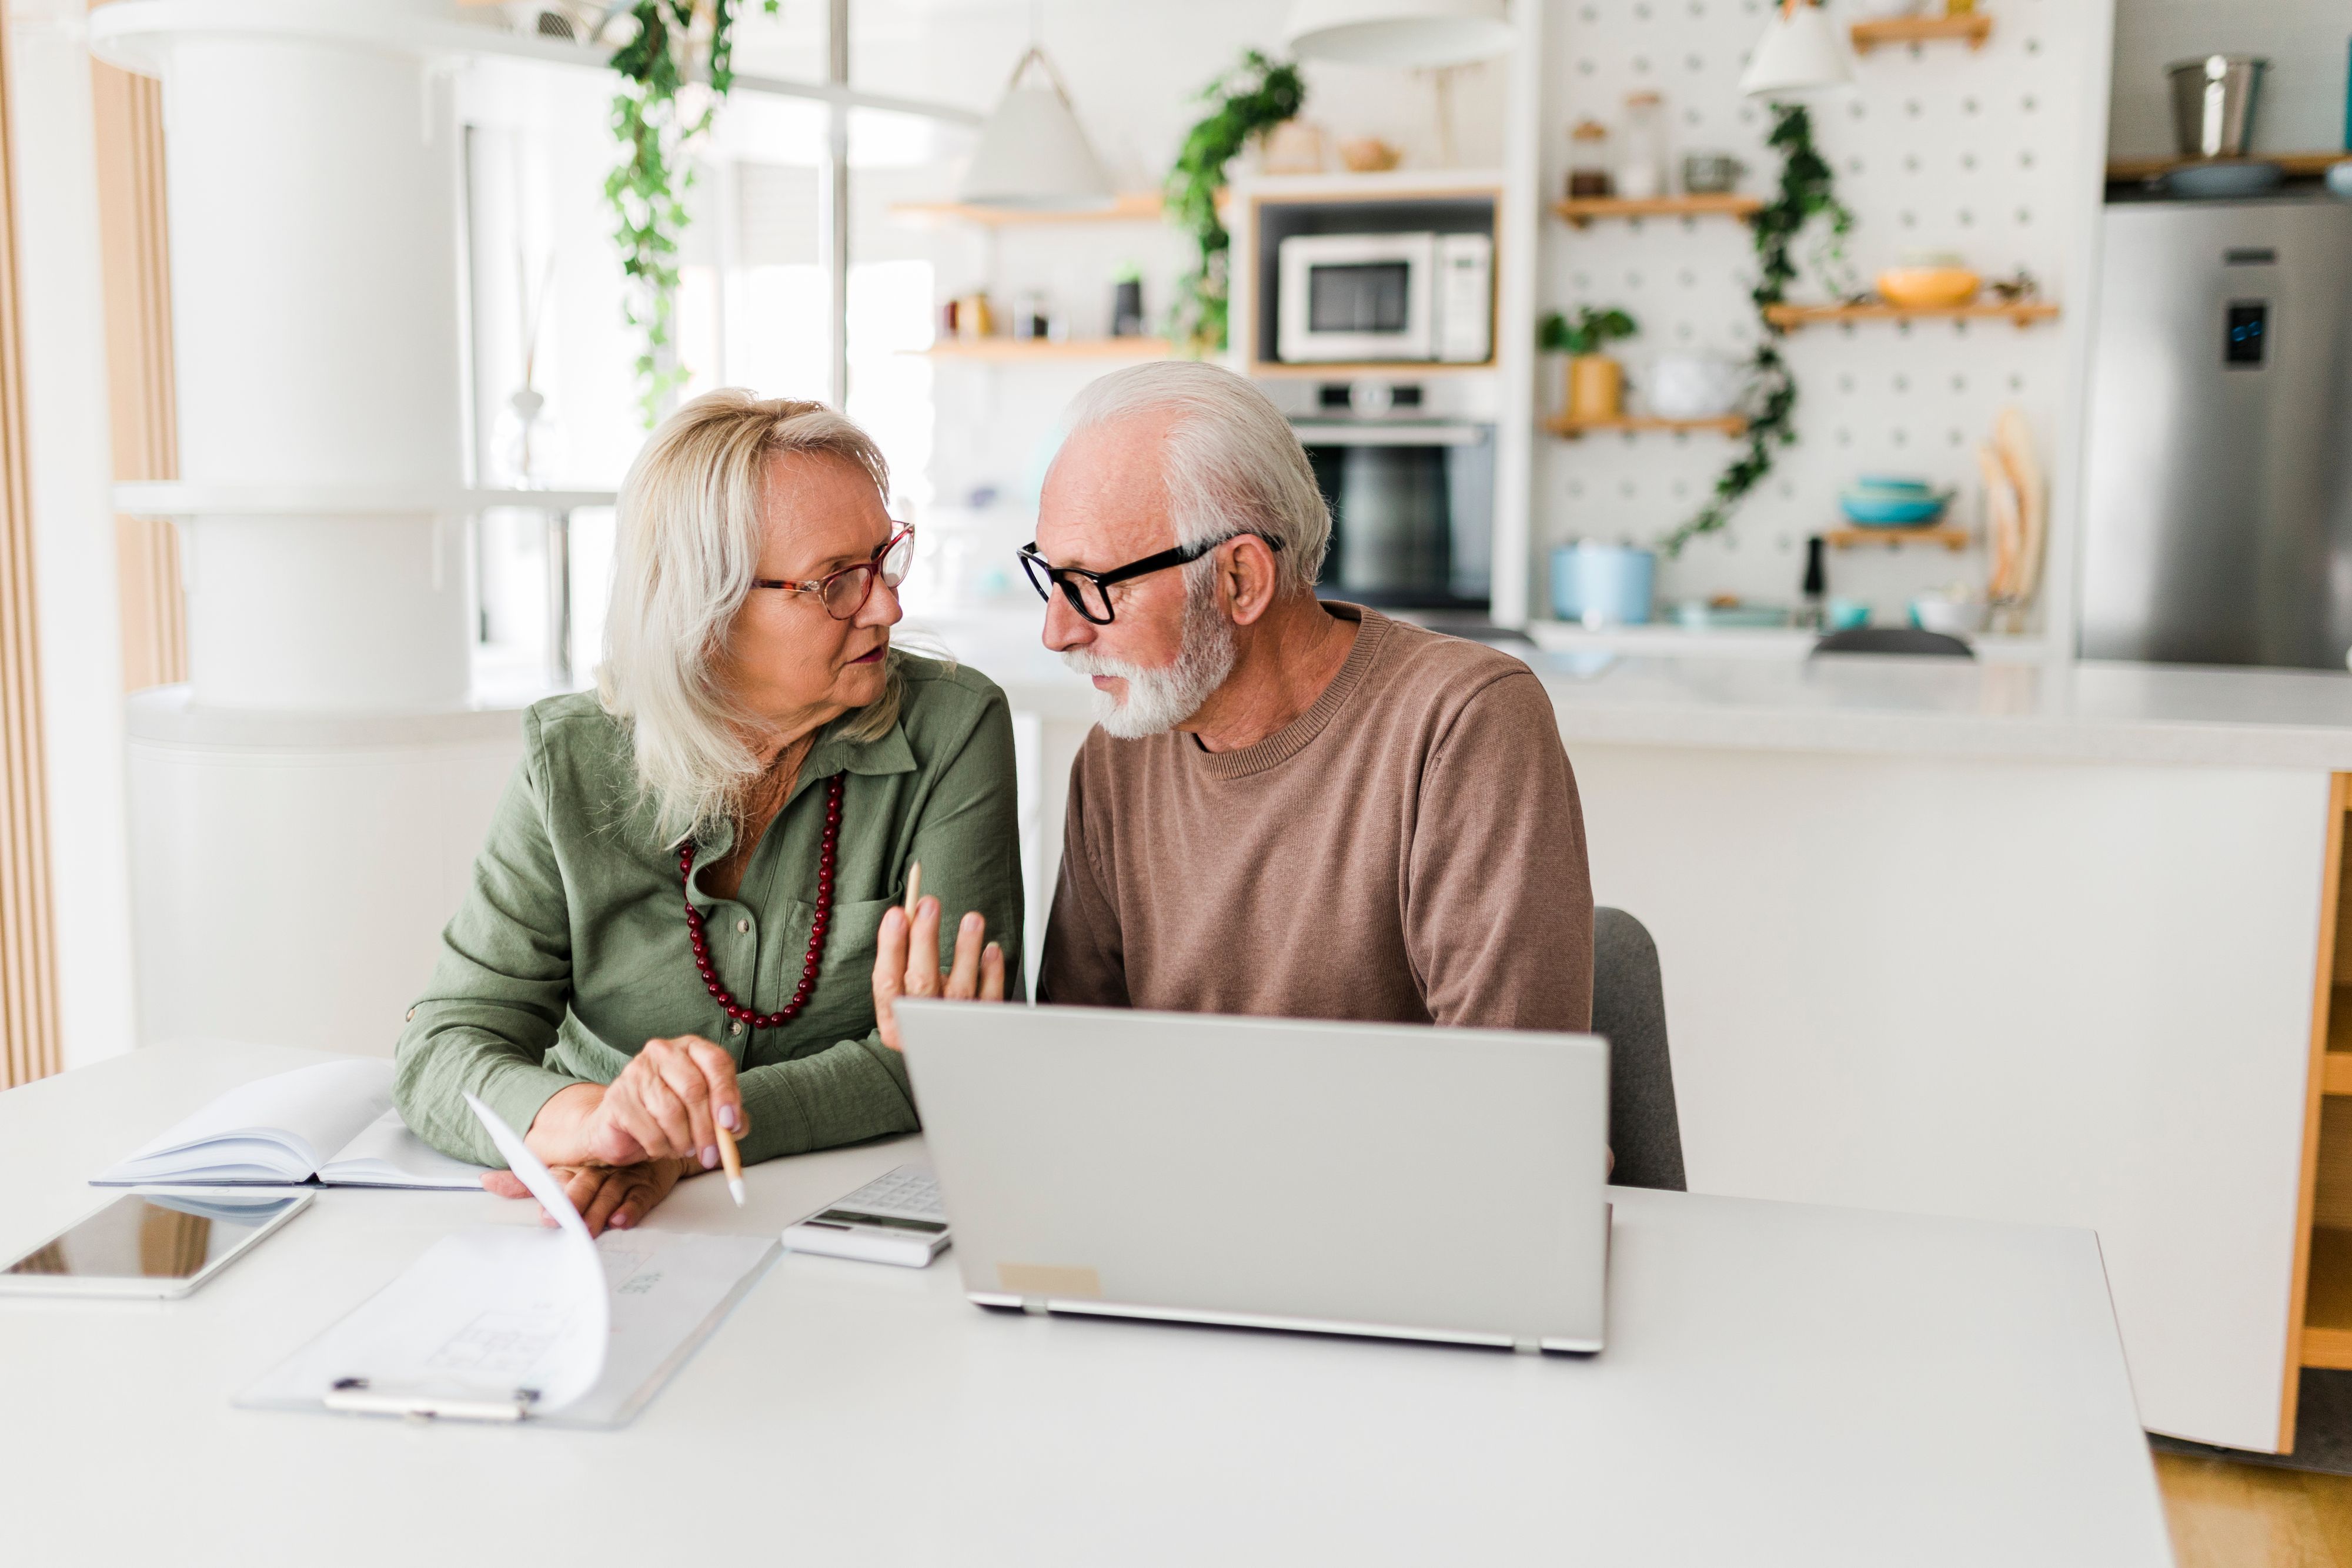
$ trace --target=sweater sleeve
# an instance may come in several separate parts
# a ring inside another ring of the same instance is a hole
[[[1109,1007],[1130,1007],[1117,904],[1100,876],[1097,847],[1090,839],[1086,794],[1087,754],[1084,747],[1071,767],[1061,865],[1041,960],[1037,998],[1045,1003]]]
[[[519,1134],[526,1133],[545,1101],[577,1080],[541,1065],[566,1014],[572,976],[567,895],[547,825],[544,760],[536,716],[527,716],[524,755],[495,814],[461,906],[443,931],[440,957],[395,1049],[394,1102],[406,1124],[431,1145],[463,1159],[500,1168],[506,1164],[463,1099],[468,1092],[481,1099]]]
[[[1501,675],[1469,697],[1425,760],[1408,862],[1407,944],[1433,1021],[1447,1026],[1581,1031],[1590,1028],[1592,988],[1592,901],[1580,800],[1549,697],[1531,671]]]
[[[979,910],[1005,955],[1007,999],[1019,1001],[1025,994],[1023,966],[1024,895],[1020,854],[1013,737],[1008,705],[997,692],[953,758],[941,768],[911,835],[909,858],[924,866],[925,888],[941,900],[940,963],[951,963],[957,925],[965,912]],[[803,1056],[745,1069],[738,1080],[752,1125],[741,1151],[749,1162],[918,1130],[919,1121],[904,1059],[871,1031]]]

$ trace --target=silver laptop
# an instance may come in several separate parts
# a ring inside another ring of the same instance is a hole
[[[900,1000],[897,1013],[963,1282],[972,1301],[992,1306],[1582,1352],[1602,1348],[1609,1215],[1605,1196],[1608,1069],[1606,1045],[1592,1036],[1321,1022],[1071,1008]]]

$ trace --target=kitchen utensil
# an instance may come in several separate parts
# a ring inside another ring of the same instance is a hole
[[[1980,274],[1958,263],[1956,257],[1939,256],[1933,260],[1914,261],[1880,272],[1874,281],[1880,296],[1890,304],[1910,308],[1939,308],[1963,305],[1975,298],[1982,284]]]
[[[1709,194],[1728,193],[1734,189],[1739,177],[1746,170],[1746,164],[1729,154],[1718,152],[1686,154],[1682,162],[1684,190],[1689,194]]]
[[[1983,632],[1989,608],[1981,600],[1954,598],[1942,595],[1923,595],[1912,599],[1908,607],[1911,622],[1917,629],[1955,636],[1966,636]]]
[[[1719,357],[1696,354],[1669,354],[1653,361],[1647,379],[1648,400],[1652,412],[1659,417],[1680,420],[1717,419],[1730,413],[1738,403],[1746,376],[1742,366]]]
[[[1651,621],[1655,567],[1654,552],[1628,546],[1580,541],[1553,551],[1554,605],[1563,619],[1577,619],[1589,629],[1645,624]]]
[[[2258,160],[2226,160],[2184,165],[2168,171],[2163,177],[2164,189],[2168,194],[2188,199],[2227,199],[2260,195],[2276,188],[2284,182],[2284,171],[2279,163]]]
[[[2251,145],[2259,86],[2269,61],[2253,56],[2216,54],[2172,64],[2166,68],[2172,89],[2177,149],[2183,157],[2210,159],[2242,158]]]
[[[2023,414],[2015,406],[2005,406],[1996,417],[1994,442],[2017,497],[2020,512],[2019,569],[2008,592],[2010,601],[2021,606],[2030,601],[2037,590],[2044,555],[2048,514],[2047,491],[2042,465]]]
[[[1349,138],[1339,142],[1337,150],[1341,162],[1348,170],[1357,172],[1379,172],[1397,168],[1402,157],[1401,150],[1376,136]]]
[[[1721,604],[1701,600],[1687,600],[1677,604],[1675,613],[1676,623],[1689,630],[1771,629],[1784,627],[1791,622],[1791,612],[1786,607],[1741,603]]]
[[[1981,443],[1976,450],[1985,490],[1986,536],[1992,561],[1986,591],[1991,599],[2009,601],[2016,596],[2022,558],[2023,534],[2022,510],[2017,488],[1995,444]]]

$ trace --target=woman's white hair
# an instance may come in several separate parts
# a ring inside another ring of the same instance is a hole
[[[618,495],[616,551],[598,690],[603,706],[631,731],[639,795],[655,801],[664,831],[683,838],[732,819],[763,767],[746,738],[751,721],[726,691],[722,660],[730,630],[751,587],[763,538],[761,500],[765,465],[779,454],[821,454],[854,465],[887,497],[887,464],[870,436],[822,402],[759,398],[742,389],[725,389],[690,401],[657,427],[632,465]],[[903,693],[900,653],[887,656],[885,692],[877,702],[844,720],[836,732],[859,740],[877,739],[897,722]]]
[[[1278,584],[1286,591],[1312,592],[1328,546],[1332,518],[1304,449],[1290,424],[1262,391],[1236,373],[1201,361],[1167,360],[1128,368],[1102,377],[1081,391],[1067,413],[1070,434],[1141,414],[1171,413],[1176,416],[1167,437],[1162,467],[1178,544],[1192,545],[1252,530],[1282,541],[1276,557]]]

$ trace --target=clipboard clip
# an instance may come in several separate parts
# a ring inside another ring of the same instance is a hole
[[[377,1388],[364,1376],[338,1378],[320,1396],[324,1408],[336,1412],[400,1416],[419,1420],[448,1419],[512,1424],[523,1420],[539,1397],[536,1389],[517,1389],[509,1396],[465,1395],[423,1388]]]

